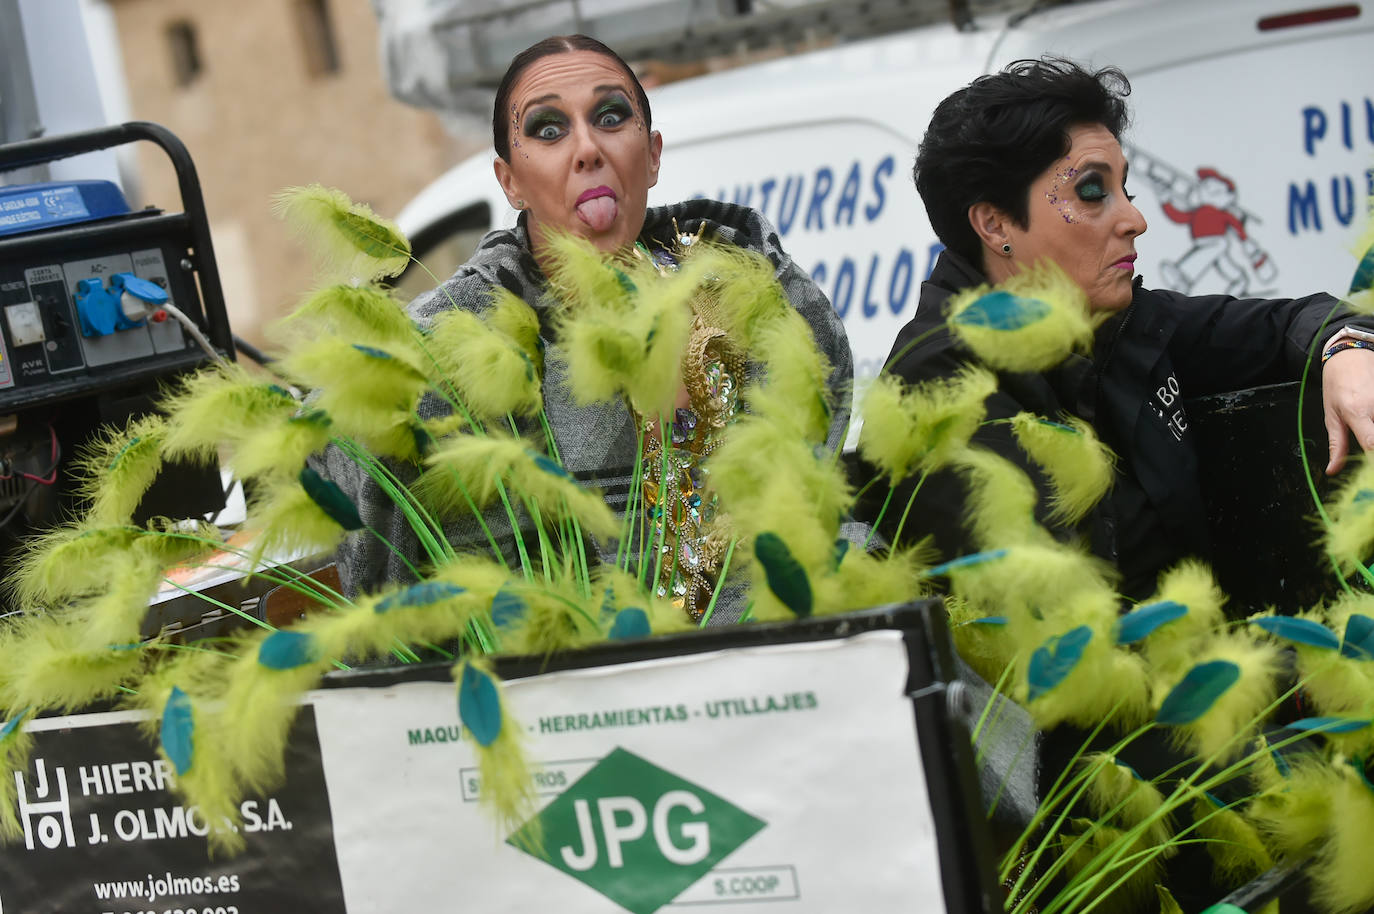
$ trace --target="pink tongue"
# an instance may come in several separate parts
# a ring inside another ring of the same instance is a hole
[[[601,196],[586,201],[576,206],[579,217],[591,228],[597,232],[604,232],[612,226],[618,213],[618,205],[614,198],[609,196]]]

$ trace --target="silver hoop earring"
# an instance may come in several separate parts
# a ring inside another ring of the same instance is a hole
[[[1012,252],[1012,246],[1008,243],[1004,243],[1001,248],[1002,253],[1005,255],[1010,255]]]

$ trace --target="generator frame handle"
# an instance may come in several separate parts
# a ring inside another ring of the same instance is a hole
[[[214,254],[200,182],[190,155],[184,144],[167,128],[153,122],[133,121],[86,131],[20,141],[0,146],[0,174],[19,169],[140,141],[148,141],[160,147],[173,165],[190,236],[192,261],[199,280],[201,301],[211,341],[233,359],[235,348],[216,260]]]

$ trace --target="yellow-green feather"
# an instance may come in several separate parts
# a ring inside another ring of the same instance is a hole
[[[426,376],[418,366],[418,357],[405,347],[375,348],[375,354],[362,350],[345,339],[327,337],[298,348],[279,363],[281,370],[316,392],[311,404],[329,416],[337,433],[360,440],[380,455],[414,459],[417,451],[412,425],[414,412],[421,396],[428,388]]]
[[[1197,825],[1198,833],[1209,841],[1207,847],[1216,872],[1226,884],[1237,885],[1247,882],[1273,866],[1274,861],[1256,829],[1233,809],[1218,808],[1205,797],[1199,797],[1193,803],[1193,818]]]
[[[1374,552],[1374,462],[1361,458],[1358,466],[1327,504],[1328,514],[1331,521],[1324,533],[1325,546],[1339,564],[1342,572],[1349,573],[1369,559]]]
[[[1052,487],[1051,502],[1053,507],[1051,519],[1071,524],[1076,523],[1092,509],[1111,487],[1114,477],[1115,456],[1097,437],[1091,425],[1077,417],[1067,416],[1054,423],[1048,423],[1033,414],[1023,412],[1013,417],[1012,426],[1018,442],[1022,448],[1045,472]]]
[[[224,362],[187,375],[161,399],[159,406],[169,417],[163,441],[163,454],[171,458],[210,461],[217,456],[222,446],[236,442],[257,427],[281,421],[295,413],[299,405],[285,389],[235,363]]]
[[[298,307],[279,323],[275,329],[289,342],[318,336],[322,332],[374,345],[385,345],[391,342],[409,343],[416,334],[416,326],[404,309],[404,305],[385,287],[370,284],[354,285],[350,283],[325,286],[307,295]]]
[[[536,502],[546,518],[576,517],[587,531],[600,536],[612,536],[620,525],[600,494],[579,484],[574,478],[551,471],[540,464],[556,465],[550,458],[533,453],[523,439],[492,435],[482,437],[458,435],[437,446],[425,461],[427,468],[411,489],[426,504],[446,514],[461,514],[471,510],[466,497],[471,497],[479,508],[491,503],[498,495],[498,482],[504,482],[510,494]]]
[[[468,663],[478,668],[495,683],[504,724],[495,741],[489,746],[481,746],[474,740],[466,740],[476,753],[481,780],[480,804],[492,814],[496,821],[499,834],[508,835],[519,830],[516,840],[523,848],[537,853],[542,844],[541,822],[533,814],[537,806],[538,797],[534,781],[532,766],[525,750],[523,729],[512,720],[501,682],[492,672],[488,662],[480,658],[469,657],[459,661],[452,669],[454,682],[462,682],[462,670]]]
[[[502,419],[508,414],[531,414],[542,406],[541,377],[536,363],[516,341],[475,314],[460,310],[451,310],[438,315],[432,325],[427,349],[433,354],[440,376],[453,384],[463,405],[482,420]]]
[[[1099,819],[1109,821],[1125,829],[1132,828],[1149,823],[1144,832],[1144,839],[1152,845],[1165,845],[1174,835],[1174,825],[1171,814],[1157,815],[1165,805],[1165,798],[1155,784],[1141,779],[1129,768],[1108,753],[1089,753],[1081,758],[1079,764],[1088,773],[1086,799],[1088,806]],[[1177,850],[1172,848],[1165,853],[1171,857]]]
[[[964,450],[985,416],[984,400],[998,387],[995,376],[986,370],[970,366],[962,369],[949,378],[907,387],[893,375],[881,375],[865,394],[861,411],[865,421],[858,448],[865,458],[893,479],[899,481],[920,470],[931,471],[939,469]]]
[[[103,527],[128,523],[147,490],[162,469],[162,445],[167,429],[166,420],[157,414],[133,419],[122,429],[106,429],[91,439],[77,459],[78,491],[89,503],[86,521]]]
[[[399,274],[410,261],[410,244],[395,224],[378,216],[365,204],[355,203],[343,192],[316,184],[287,188],[274,197],[274,208],[302,240],[312,248],[318,258],[320,271],[346,281],[356,280],[369,281]]]
[[[1195,721],[1172,728],[1171,737],[1199,756],[1229,759],[1241,753],[1262,722],[1260,715],[1275,698],[1277,677],[1284,666],[1280,651],[1276,644],[1249,640],[1244,634],[1222,631],[1200,643],[1193,659],[1193,665],[1222,660],[1233,663],[1240,669],[1240,677]],[[1183,677],[1171,671],[1159,674],[1155,686],[1155,709]]]
[[[1016,330],[1002,330],[962,323],[957,318],[993,287],[979,286],[966,290],[950,300],[948,307],[951,332],[985,363],[995,369],[1018,372],[1043,371],[1059,363],[1075,351],[1087,350],[1091,343],[1095,323],[1089,314],[1085,293],[1053,262],[1044,261],[1009,278],[995,288],[1019,297],[1035,299],[1049,306],[1048,314],[1043,318]]]

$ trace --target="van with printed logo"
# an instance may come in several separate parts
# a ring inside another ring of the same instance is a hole
[[[1355,266],[1354,247],[1367,220],[1374,181],[1374,16],[1364,5],[1288,0],[1147,0],[1098,0],[981,21],[969,32],[947,25],[921,28],[702,76],[650,90],[655,126],[664,136],[662,168],[650,204],[701,196],[752,205],[777,226],[784,247],[813,277],[847,325],[859,382],[877,373],[899,328],[913,316],[920,286],[940,249],[910,178],[915,151],[935,105],[954,89],[1013,60],[1054,52],[1094,66],[1118,65],[1131,80],[1133,122],[1124,138],[1132,193],[1149,223],[1136,267],[1149,287],[1267,297],[1346,290]],[[514,223],[514,216],[496,184],[488,151],[453,168],[415,198],[397,217],[422,259],[440,276],[464,261],[486,230]],[[428,277],[405,277],[408,293],[433,285]]]

